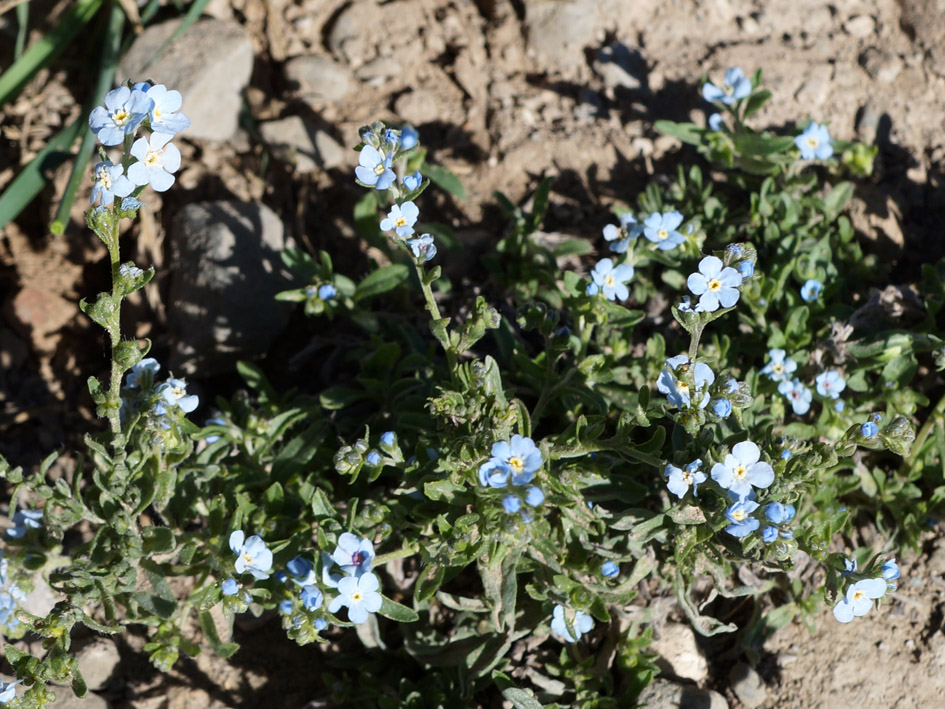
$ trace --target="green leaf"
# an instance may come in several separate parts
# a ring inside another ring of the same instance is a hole
[[[772,97],[772,93],[767,90],[762,90],[758,91],[755,91],[748,99],[745,105],[744,116],[746,119],[751,115],[761,109],[766,102]]]
[[[761,157],[788,151],[794,144],[794,139],[790,136],[773,136],[768,134],[744,133],[734,137],[734,144],[737,151],[746,156],[757,156]]]
[[[441,166],[429,163],[425,163],[421,171],[426,176],[433,182],[462,202],[467,196],[466,190],[458,178],[446,168]]]
[[[175,547],[176,542],[175,537],[171,529],[164,527],[149,526],[142,529],[143,546],[143,550],[147,555],[166,553],[172,551]]]
[[[533,204],[528,223],[527,230],[530,233],[538,230],[541,223],[547,210],[550,191],[552,185],[554,181],[554,177],[545,177],[540,182],[533,199]]]
[[[516,687],[511,687],[502,691],[502,695],[506,700],[510,701],[515,709],[542,709],[543,705],[535,698],[533,693]]]
[[[565,256],[574,255],[582,256],[591,253],[594,249],[593,245],[589,241],[581,239],[574,239],[565,241],[560,243],[553,248],[552,253],[557,259]]]
[[[353,215],[355,228],[359,236],[370,244],[377,246],[386,245],[386,240],[381,236],[377,211],[379,207],[378,200],[373,190],[366,193],[355,205]]]
[[[250,388],[265,393],[269,399],[274,399],[278,398],[275,391],[260,368],[251,363],[243,361],[238,361],[236,367],[237,371]]]
[[[676,138],[684,143],[694,145],[701,145],[703,141],[703,137],[706,133],[705,129],[694,123],[678,123],[668,120],[658,120],[653,125],[654,129],[663,134]]]
[[[354,300],[361,300],[379,295],[396,288],[408,278],[409,271],[406,265],[400,264],[392,264],[376,270],[363,279],[358,285],[354,296]]]
[[[385,617],[398,622],[409,623],[415,622],[419,620],[419,616],[413,609],[393,601],[385,596],[382,596],[382,604],[379,613]]]
[[[853,196],[854,188],[852,182],[841,182],[834,186],[824,200],[825,212],[828,221],[832,221],[837,218],[842,211],[846,208]]]
[[[355,389],[350,387],[336,386],[325,389],[319,396],[319,401],[322,407],[327,410],[340,410],[359,401],[369,398],[368,393],[362,389]]]

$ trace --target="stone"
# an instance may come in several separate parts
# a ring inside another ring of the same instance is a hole
[[[359,80],[374,86],[380,86],[389,79],[401,73],[402,69],[401,65],[393,58],[380,56],[362,65],[357,71],[356,75]]]
[[[865,15],[858,15],[850,18],[843,24],[843,28],[846,33],[857,38],[865,38],[871,36],[875,31],[875,22],[872,17]]]
[[[657,678],[644,689],[637,700],[637,705],[651,709],[729,709],[728,703],[723,696],[713,690],[704,690],[694,686],[681,684],[661,678]]]
[[[121,657],[114,641],[104,638],[100,638],[81,648],[77,654],[77,660],[80,671],[90,691],[99,691],[105,689],[114,674],[116,669],[120,663]]]
[[[287,325],[293,305],[273,300],[277,292],[294,287],[281,264],[280,253],[285,246],[283,225],[278,216],[262,204],[219,201],[189,204],[178,212],[171,234],[172,272],[168,302],[168,321],[174,345],[168,369],[188,375],[208,376],[230,371],[237,360],[261,356]]]
[[[237,130],[243,92],[249,81],[253,68],[254,54],[251,38],[244,28],[235,22],[206,18],[192,24],[159,55],[159,50],[180,25],[180,20],[172,20],[146,28],[138,37],[120,64],[118,75],[138,81],[149,78],[181,92],[183,99],[182,111],[191,119],[191,127],[183,134],[188,138],[224,141],[232,137]]]
[[[110,709],[111,704],[102,697],[90,691],[84,699],[77,698],[70,687],[55,687],[54,690],[57,696],[57,700],[51,704],[48,705],[49,709]]]
[[[36,351],[43,353],[50,353],[55,350],[60,338],[60,329],[76,316],[77,309],[76,304],[65,299],[53,292],[27,285],[14,296],[9,306],[11,319],[20,330],[23,335],[30,338]]]
[[[315,172],[320,168],[328,169],[340,166],[346,162],[345,151],[330,135],[311,126],[298,116],[291,116],[279,120],[267,122],[260,125],[260,133],[272,149],[277,158],[294,166],[298,172],[305,174]]]
[[[40,572],[33,575],[33,590],[29,592],[21,603],[23,609],[36,616],[45,617],[59,601],[64,599],[63,595],[52,589],[45,577]],[[51,564],[47,564],[46,571],[55,567]]]
[[[586,0],[538,2],[534,1],[526,3],[526,18],[525,23],[529,47],[535,54],[542,68],[546,65],[563,69],[579,66],[585,63],[583,49],[593,41],[597,28],[598,18],[594,0]]]
[[[694,632],[689,625],[675,623],[666,625],[660,629],[659,636],[651,645],[651,649],[660,655],[670,673],[679,678],[701,683],[708,677],[708,666],[707,661],[697,644]]]
[[[927,53],[926,59],[931,70],[939,76],[945,76],[945,0],[899,0],[898,4],[901,12],[900,19],[901,26],[908,31],[914,39],[915,44]]]
[[[889,51],[873,46],[866,49],[859,58],[860,64],[872,78],[880,83],[892,83],[899,75],[903,67],[903,63],[899,56]]]
[[[759,674],[750,666],[744,663],[739,663],[733,669],[730,675],[731,686],[737,697],[746,709],[754,709],[761,706],[767,700],[767,689]]]
[[[423,125],[438,120],[441,116],[438,103],[434,97],[428,92],[420,90],[407,92],[398,97],[394,106],[396,114],[409,123],[415,126]]]
[[[639,90],[647,87],[647,69],[645,59],[637,50],[631,49],[621,42],[615,42],[600,51],[593,65],[595,70],[599,74],[606,85],[612,88],[621,87],[631,90]]]
[[[288,60],[284,67],[284,75],[291,88],[295,90],[301,99],[314,107],[342,101],[351,91],[354,78],[350,68],[325,56],[317,55],[303,55]]]

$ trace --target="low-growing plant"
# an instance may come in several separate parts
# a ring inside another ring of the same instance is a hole
[[[602,231],[610,256],[586,263],[596,245],[581,237],[553,246],[537,237],[554,181],[542,179],[527,209],[498,194],[510,227],[484,260],[489,274],[473,298],[451,287],[437,262],[454,257],[458,243],[443,226],[421,223],[417,201],[431,182],[459,195],[456,178],[427,161],[415,129],[378,122],[361,130],[356,183],[368,191],[354,213],[359,231],[386,261],[359,280],[336,273],[331,256],[287,249],[283,259],[306,283],[279,298],[303,303],[306,315],[333,320],[346,368],[331,387],[278,393],[258,367],[239,365],[247,388],[221,400],[204,428],[191,421],[199,400],[119,327],[121,303],[155,274],[120,258],[120,222],[135,218],[144,188],[170,189],[181,158],[170,139],[187,125],[179,94],[148,82],[114,89],[89,121],[100,142],[122,153],[97,165],[88,224],[109,250],[113,287],[82,308],[111,338],[111,373],[89,379],[89,391],[108,430],[86,436],[86,450],[69,477],[50,478],[54,455],[30,475],[3,462],[16,527],[7,531],[0,621],[10,639],[32,634],[44,639],[40,657],[6,644],[19,684],[0,687],[0,701],[37,708],[51,701],[50,681],[87,691],[69,645],[76,624],[113,634],[132,624],[148,626],[150,661],[164,671],[205,645],[226,658],[237,651],[211,611],[278,615],[288,636],[303,645],[354,632],[369,652],[356,660],[331,657],[321,692],[334,705],[404,706],[463,705],[494,691],[518,707],[629,707],[657,670],[647,650],[655,620],[646,599],[670,592],[696,631],[707,636],[739,630],[723,613],[726,597],[756,600],[743,620],[746,650],[797,615],[812,623],[823,597],[840,623],[864,614],[896,584],[895,545],[912,545],[942,500],[943,398],[914,432],[932,377],[945,361],[937,326],[945,264],[926,265],[921,276],[922,318],[910,329],[890,325],[872,288],[886,286],[887,269],[864,246],[844,212],[875,151],[831,138],[827,126],[811,122],[791,136],[753,130],[747,122],[771,96],[759,82],[732,68],[720,88],[706,81],[702,94],[720,110],[703,126],[658,122],[656,128],[694,146],[713,166],[682,169],[668,182],[653,182]],[[16,607],[39,569],[64,597],[44,619]],[[850,530],[871,523],[891,539],[883,548],[850,549]],[[818,589],[791,572],[811,564],[823,568]],[[200,639],[186,631],[191,617],[200,621]]]

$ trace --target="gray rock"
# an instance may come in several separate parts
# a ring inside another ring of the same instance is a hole
[[[102,697],[91,692],[83,699],[76,697],[70,687],[56,687],[54,690],[57,696],[57,700],[49,705],[49,709],[110,709],[111,704]]]
[[[852,17],[843,24],[843,28],[846,33],[857,38],[863,38],[871,36],[875,31],[876,26],[873,18],[868,15],[857,15]]]
[[[260,127],[260,133],[273,150],[278,159],[293,165],[299,173],[312,173],[321,168],[330,169],[344,164],[347,158],[344,149],[328,134],[309,125],[300,116],[291,116],[280,120],[263,123]]]
[[[696,642],[695,634],[689,625],[674,623],[667,625],[660,629],[659,636],[651,645],[651,649],[660,655],[663,664],[675,677],[691,680],[697,683],[703,682],[708,676],[708,664]]]
[[[60,600],[64,600],[64,596],[52,589],[44,576],[40,573],[36,573],[33,577],[34,589],[27,594],[26,598],[21,604],[23,609],[32,614],[41,617],[45,617]],[[46,566],[46,571],[53,567],[51,564]]]
[[[336,57],[344,59],[351,65],[355,67],[360,66],[371,53],[369,53],[370,43],[363,29],[364,18],[376,13],[376,5],[373,0],[361,0],[352,3],[342,10],[334,20],[329,29],[327,39],[328,47]]]
[[[703,690],[694,686],[684,685],[660,678],[655,680],[644,689],[637,701],[639,706],[647,707],[647,709],[729,709],[729,705],[723,696],[712,690]]]
[[[615,42],[600,51],[594,63],[594,69],[601,77],[606,85],[612,88],[621,87],[631,90],[639,90],[647,87],[647,73],[646,62],[638,51],[631,49],[621,42]]]
[[[945,0],[899,0],[898,4],[901,10],[900,23],[913,36],[915,43],[927,53],[926,59],[931,70],[939,76],[945,76]]]
[[[396,101],[394,109],[397,115],[408,122],[416,126],[422,125],[436,120],[442,117],[439,105],[435,98],[426,91],[411,91],[401,95]]]
[[[380,56],[363,65],[357,70],[356,75],[358,79],[373,86],[379,86],[391,77],[398,75],[403,70],[400,64],[395,58]]]
[[[529,46],[534,52],[542,65],[549,65],[561,68],[567,68],[583,64],[585,60],[583,49],[593,41],[598,21],[595,0],[577,0],[567,1],[556,0],[548,2],[529,2],[526,6],[526,27]]]
[[[351,91],[353,80],[352,71],[346,66],[338,63],[327,57],[318,55],[302,55],[287,61],[284,68],[285,77],[303,100],[315,107],[334,102],[340,102]]]
[[[899,75],[903,67],[903,63],[899,56],[889,51],[875,47],[868,47],[860,57],[860,63],[873,79],[881,83],[892,83]]]
[[[90,691],[97,691],[105,689],[122,659],[114,642],[110,639],[102,638],[94,641],[79,650],[77,654],[77,660],[80,671]]]
[[[739,663],[731,670],[730,679],[732,688],[738,698],[746,709],[754,709],[762,705],[767,700],[767,689],[759,674],[750,666],[744,663]]]
[[[214,19],[203,19],[193,24],[171,43],[163,53],[157,54],[180,24],[180,20],[173,20],[146,28],[138,37],[120,64],[118,75],[121,79],[131,78],[136,81],[150,78],[180,92],[183,96],[183,112],[191,119],[192,125],[185,133],[186,137],[220,141],[228,140],[236,132],[243,91],[248,84],[253,66],[253,47],[249,34],[237,23]]]
[[[170,368],[188,375],[198,372],[203,376],[229,371],[238,359],[262,355],[287,324],[292,308],[291,304],[274,301],[275,293],[293,287],[282,268],[279,254],[284,247],[283,225],[277,215],[264,205],[221,201],[186,205],[177,215],[172,235],[172,272],[168,308],[168,319],[174,342]]]

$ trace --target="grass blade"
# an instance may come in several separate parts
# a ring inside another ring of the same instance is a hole
[[[19,60],[23,53],[25,46],[25,42],[28,30],[29,12],[29,5],[25,2],[16,6],[17,33],[14,51],[14,60]]]

